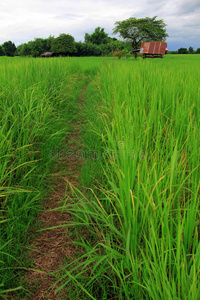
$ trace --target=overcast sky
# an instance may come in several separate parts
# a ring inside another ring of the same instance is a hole
[[[76,41],[84,41],[84,34],[93,32],[95,28],[99,26],[105,28],[105,32],[113,38],[112,30],[116,21],[121,21],[133,17],[140,18],[157,16],[157,19],[163,19],[168,26],[166,28],[169,35],[167,41],[169,50],[176,50],[181,47],[187,47],[192,46],[195,50],[200,47],[200,0],[83,0],[0,0],[0,44],[10,40],[17,45],[32,40],[37,37],[46,38],[50,35],[57,37],[60,33],[72,34]]]

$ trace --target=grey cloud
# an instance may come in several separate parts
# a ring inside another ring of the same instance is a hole
[[[188,1],[184,1],[179,7],[179,15],[186,15],[196,12],[198,9],[200,12],[200,1],[198,0],[191,0],[191,2],[190,0],[188,4]]]

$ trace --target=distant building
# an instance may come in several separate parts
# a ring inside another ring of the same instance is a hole
[[[44,53],[39,56],[41,57],[50,57],[54,54],[51,52],[44,52]]]

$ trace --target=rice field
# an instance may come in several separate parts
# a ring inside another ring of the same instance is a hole
[[[11,290],[26,289],[22,274],[30,265],[26,258],[27,243],[33,236],[30,231],[48,191],[48,174],[55,161],[50,154],[55,145],[61,147],[62,141],[70,131],[70,124],[76,116],[77,110],[76,102],[81,88],[87,85],[87,90],[83,114],[85,120],[82,135],[85,151],[85,159],[80,180],[80,189],[74,189],[74,196],[69,203],[63,199],[62,209],[71,213],[74,220],[71,224],[66,224],[66,231],[73,225],[76,243],[85,252],[74,261],[66,262],[59,277],[54,279],[60,286],[57,291],[67,288],[70,299],[187,299],[198,300],[200,293],[199,273],[200,269],[200,250],[199,235],[200,139],[199,131],[200,123],[200,55],[168,55],[163,59],[131,59],[127,61],[110,58],[56,58],[50,59],[0,58],[0,106],[1,126],[0,181],[1,197],[0,221],[1,225],[0,242],[0,294],[5,295]]]

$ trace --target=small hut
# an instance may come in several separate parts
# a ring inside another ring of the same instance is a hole
[[[51,57],[53,53],[51,52],[44,52],[44,53],[39,56],[41,57]]]
[[[141,48],[130,51],[129,52],[135,53],[135,59],[137,56],[137,52],[139,52],[143,54],[143,58],[145,58],[149,57],[154,58],[158,57],[163,58],[164,54],[166,54],[168,50],[167,48],[167,44],[166,42],[158,41],[153,41],[151,42],[142,42],[141,47]]]
[[[163,58],[163,56],[166,52],[167,47],[167,43],[165,42],[155,41],[157,42],[142,42],[140,50],[140,53],[143,53],[143,58],[150,57],[154,58],[157,57]]]

